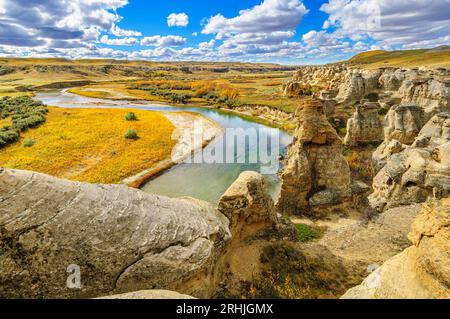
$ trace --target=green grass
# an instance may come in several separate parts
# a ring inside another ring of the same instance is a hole
[[[297,232],[298,240],[302,242],[307,242],[320,238],[322,234],[319,230],[313,227],[306,224],[295,224],[295,227]]]

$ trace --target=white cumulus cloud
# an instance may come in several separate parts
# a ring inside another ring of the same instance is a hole
[[[121,46],[130,46],[134,45],[138,43],[138,41],[137,39],[133,37],[117,38],[111,39],[106,35],[105,35],[101,37],[100,42],[104,44],[110,45]]]
[[[140,42],[142,46],[148,46],[163,47],[180,46],[186,44],[186,38],[179,36],[171,35],[165,36],[155,35],[157,36],[144,37]]]
[[[179,26],[182,27],[186,27],[189,23],[189,18],[187,14],[183,13],[175,14],[177,13],[171,13],[167,18],[167,23],[169,27]]]

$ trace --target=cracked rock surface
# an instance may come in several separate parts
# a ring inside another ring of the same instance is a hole
[[[144,289],[171,289],[184,282],[184,294],[208,295],[208,282],[198,278],[197,274],[213,265],[214,259],[230,237],[227,218],[207,203],[193,199],[172,199],[145,193],[122,185],[101,185],[66,181],[42,174],[18,170],[0,169],[0,297],[6,298],[71,297],[90,297]],[[80,269],[81,289],[71,289],[67,287],[68,265],[78,265]],[[196,280],[188,281],[196,275]]]

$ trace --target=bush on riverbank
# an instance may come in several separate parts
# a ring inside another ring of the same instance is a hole
[[[48,111],[47,107],[40,102],[35,101],[31,98],[26,96],[20,97],[4,97],[0,99],[0,120],[11,117],[11,123],[0,127],[0,148],[13,143],[19,139],[20,133],[30,128],[36,127],[45,121],[46,115]]]

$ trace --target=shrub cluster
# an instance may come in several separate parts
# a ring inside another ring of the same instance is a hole
[[[36,127],[45,121],[45,117],[48,111],[47,107],[40,102],[35,101],[29,97],[26,96],[22,97],[4,97],[0,99],[0,119],[4,119],[10,116],[12,120],[10,125],[6,125],[0,128],[0,148],[17,141],[20,137],[20,133],[30,128]]]

